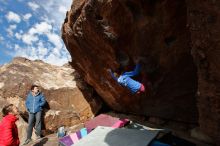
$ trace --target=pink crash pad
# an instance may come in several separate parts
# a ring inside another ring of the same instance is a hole
[[[125,124],[129,122],[129,120],[127,119],[123,119],[121,120],[118,118],[113,117],[109,115],[103,114],[101,114],[99,115],[93,119],[89,121],[85,122],[85,127],[89,129],[93,129],[97,127],[98,126],[103,126],[117,128],[123,127]]]

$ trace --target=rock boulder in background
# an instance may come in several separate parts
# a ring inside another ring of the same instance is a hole
[[[19,107],[19,110],[23,113],[23,117],[27,120],[27,114],[24,103],[25,103],[26,96],[28,93],[32,84],[36,84],[39,85],[47,100],[47,104],[44,109],[44,128],[46,133],[51,132],[56,132],[57,128],[62,125],[69,127],[82,123],[86,120],[94,116],[98,112],[102,105],[101,100],[93,94],[93,90],[83,82],[78,74],[69,65],[63,66],[55,66],[45,63],[41,61],[31,61],[25,58],[17,57],[10,63],[0,67],[0,80],[1,88],[0,86],[1,108],[7,103],[12,103]],[[80,88],[76,87],[78,83]],[[25,131],[21,129],[22,133]]]

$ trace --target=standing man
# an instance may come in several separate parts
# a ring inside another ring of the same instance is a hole
[[[37,136],[37,139],[40,139],[41,137],[41,118],[42,108],[45,104],[46,102],[44,96],[39,90],[38,86],[36,85],[32,85],[31,88],[31,90],[28,95],[26,101],[26,107],[29,114],[28,122],[27,137],[26,141],[25,141],[24,145],[28,144],[31,140],[34,124],[35,121],[35,132]]]

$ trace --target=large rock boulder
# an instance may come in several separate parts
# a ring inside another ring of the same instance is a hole
[[[63,125],[66,126],[73,126],[77,124],[82,123],[86,120],[94,116],[98,112],[101,107],[102,103],[94,93],[92,89],[83,82],[78,74],[69,65],[63,66],[56,66],[45,63],[41,61],[31,61],[25,58],[17,57],[10,63],[0,67],[0,97],[9,103],[12,103],[18,106],[25,120],[27,120],[27,114],[24,103],[27,95],[29,91],[32,84],[36,84],[39,85],[47,100],[47,105],[45,106],[44,119],[44,128],[46,129],[45,133],[51,132],[55,132],[59,126]]]
[[[196,66],[197,64],[198,74],[198,89],[197,94],[198,98],[199,122],[201,130],[210,135],[216,140],[219,146],[220,140],[220,132],[219,134],[220,128],[220,41],[219,43],[220,35],[220,27],[219,29],[220,21],[220,1],[210,1],[192,0],[194,1],[187,0],[188,12],[188,24],[191,36],[192,50],[192,55],[194,58]]]
[[[71,9],[67,14],[62,30],[62,37],[73,59],[72,64],[76,70],[82,74],[87,83],[94,87],[97,92],[110,107],[117,111],[133,113],[149,116],[153,116],[185,122],[196,123],[198,119],[195,94],[197,89],[197,80],[196,67],[193,62],[193,59],[190,53],[190,44],[189,32],[186,26],[187,10],[185,1],[174,1],[170,0],[162,1],[157,1],[125,0],[121,1],[115,0],[102,1],[96,0],[74,0]],[[133,69],[135,57],[142,57],[145,62],[142,66],[142,73],[137,80],[144,82],[149,79],[153,86],[153,91],[147,90],[147,94],[134,95],[130,94],[127,90],[114,81],[107,69],[117,70],[120,65],[127,65],[128,69]]]
[[[110,107],[117,111],[129,113],[135,113],[141,115],[158,117],[172,120],[198,124],[203,132],[216,140],[219,140],[220,102],[218,87],[220,87],[219,80],[219,44],[219,13],[220,3],[214,0],[206,1],[197,0],[193,1],[155,0],[110,0],[106,1],[94,0],[74,0],[70,10],[67,14],[65,21],[62,28],[62,38],[73,59],[72,66],[83,75],[86,82],[90,84]],[[134,65],[134,61],[136,57],[141,57],[146,61],[142,66],[142,74],[136,79],[144,82],[149,79],[153,85],[153,89],[146,92],[150,94],[133,95],[114,81],[107,70],[108,69],[116,70],[121,66],[123,66],[124,71],[131,70]]]

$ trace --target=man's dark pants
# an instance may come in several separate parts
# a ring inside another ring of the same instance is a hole
[[[35,122],[35,130],[36,130],[35,132],[37,136],[41,136],[41,114],[42,112],[40,111],[36,113],[29,113],[28,125],[27,134],[27,139],[31,139],[34,125]]]

